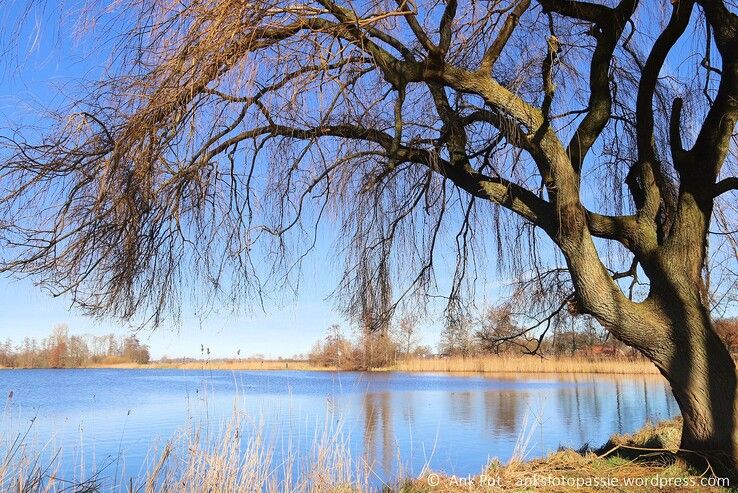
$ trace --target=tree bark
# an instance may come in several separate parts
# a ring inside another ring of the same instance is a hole
[[[640,303],[627,299],[602,264],[589,234],[575,207],[568,215],[566,208],[561,209],[559,223],[568,226],[556,238],[565,254],[581,311],[592,315],[616,337],[628,345],[635,348],[654,363],[670,384],[683,418],[683,425],[680,455],[691,464],[706,469],[708,465],[718,475],[738,480],[738,378],[734,360],[714,329],[710,314],[707,291],[702,275],[705,256],[705,241],[712,203],[702,203],[690,194],[683,194],[669,238],[656,248],[643,250],[638,260],[651,282],[649,297]]]
[[[672,324],[670,328],[671,336],[655,355],[654,362],[669,382],[681,412],[683,423],[680,453],[690,464],[705,468],[709,465],[717,474],[737,479],[738,463],[738,429],[736,364],[715,331],[707,307],[700,303],[692,295],[692,301],[673,299],[664,302],[664,310],[671,314]]]

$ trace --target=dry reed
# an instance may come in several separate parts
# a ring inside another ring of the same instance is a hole
[[[389,369],[398,371],[417,372],[448,372],[471,373],[579,373],[612,374],[658,374],[656,367],[648,361],[643,359],[614,359],[556,358],[549,359],[521,356],[486,356],[465,358],[459,357],[419,359],[410,359],[399,362]]]
[[[301,454],[290,449],[282,456],[256,425],[253,434],[242,435],[244,428],[243,415],[235,413],[233,418],[215,434],[196,427],[183,432],[166,443],[159,453],[151,455],[149,470],[140,478],[121,479],[115,484],[105,485],[95,476],[83,482],[70,482],[56,477],[57,454],[45,465],[24,443],[25,436],[0,438],[0,490],[8,493],[115,492],[176,493],[202,491],[230,493],[253,492],[367,493],[376,491],[406,493],[463,493],[538,491],[543,493],[588,492],[654,491],[653,481],[695,481],[698,485],[687,489],[673,486],[658,488],[661,492],[695,491],[726,492],[725,488],[701,487],[699,483],[702,477],[687,469],[677,460],[653,459],[653,454],[632,458],[604,449],[616,443],[620,446],[668,446],[678,440],[679,420],[674,420],[655,426],[648,426],[634,435],[615,437],[601,449],[580,452],[561,450],[541,459],[525,460],[528,437],[534,427],[522,431],[513,459],[506,465],[492,459],[479,476],[460,477],[435,473],[426,466],[417,478],[399,478],[396,484],[378,486],[367,463],[352,456],[347,441],[342,438],[341,430],[326,424],[323,434],[316,437],[309,452]],[[571,486],[574,482],[593,478],[608,479],[612,485],[595,487]],[[551,484],[525,487],[531,480],[547,481]],[[641,480],[642,485],[624,487],[625,481]]]
[[[173,369],[196,370],[293,370],[306,371],[333,370],[336,368],[318,366],[304,360],[202,360],[180,361],[164,361],[166,362],[157,361],[146,364],[140,364],[128,362],[108,364],[104,363],[87,365],[87,368],[143,369]]]
[[[527,373],[592,374],[658,374],[656,367],[645,359],[608,358],[593,359],[583,358],[541,358],[526,356],[478,356],[480,357],[416,358],[401,360],[391,366],[374,370],[377,371],[428,372],[469,373]],[[89,368],[154,369],[219,370],[274,370],[333,371],[337,368],[316,365],[304,360],[195,360],[187,361],[154,362],[144,365],[130,363],[90,365]]]
[[[59,472],[63,454],[61,448],[50,451],[36,448],[28,443],[30,428],[24,433],[0,438],[0,491],[4,493],[63,493],[134,492],[157,493],[212,492],[232,493],[331,492],[347,491],[358,493],[376,491],[370,484],[371,467],[365,461],[353,458],[348,444],[334,418],[327,417],[322,430],[314,439],[309,450],[300,452],[291,441],[286,447],[279,448],[264,432],[263,423],[253,423],[242,413],[236,411],[227,423],[214,431],[205,426],[195,426],[185,429],[165,443],[160,451],[150,449],[146,473],[139,477],[127,477],[123,474],[110,475],[110,470],[93,472],[90,477],[82,480],[64,477]]]

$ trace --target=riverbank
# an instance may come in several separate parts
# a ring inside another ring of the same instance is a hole
[[[335,370],[335,368],[329,367],[322,367],[314,365],[307,361],[301,360],[209,360],[179,361],[173,360],[171,361],[154,361],[147,364],[126,363],[104,364],[94,364],[88,365],[84,368],[134,369],[171,369],[194,370],[287,370],[310,371],[326,371]]]
[[[493,460],[480,475],[461,478],[431,471],[427,471],[417,479],[406,482],[401,491],[405,493],[428,493],[539,492],[551,493],[576,492],[592,493],[633,491],[640,492],[721,492],[736,491],[728,487],[729,479],[713,477],[703,471],[690,470],[675,454],[678,449],[681,430],[681,419],[677,418],[653,425],[649,424],[634,434],[613,436],[608,442],[597,449],[569,450],[560,450],[544,458],[527,461],[516,459],[504,465]]]
[[[155,361],[144,364],[132,362],[91,363],[76,367],[60,368],[64,369],[139,369],[143,370],[150,369],[212,370],[286,370],[309,371],[336,371],[336,367],[325,367],[313,365],[309,361],[297,360],[261,360],[257,361],[247,360],[199,360],[179,361],[173,360],[171,361]],[[21,369],[60,369],[45,367],[10,367],[0,366],[0,370]]]
[[[656,366],[644,359],[606,358],[595,359],[581,358],[542,358],[526,356],[488,356],[464,358],[457,357],[447,358],[415,358],[401,361],[391,366],[375,369],[371,371],[431,372],[438,373],[467,373],[513,374],[528,373],[543,374],[547,373],[566,374],[658,374]],[[315,365],[305,360],[195,360],[183,361],[171,360],[169,361],[156,361],[146,364],[127,363],[97,364],[87,365],[88,368],[143,369],[224,370],[289,370],[312,371],[336,371],[338,368]]]

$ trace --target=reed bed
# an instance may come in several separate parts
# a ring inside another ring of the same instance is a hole
[[[644,374],[659,375],[656,367],[647,360],[638,358],[540,358],[528,356],[490,356],[472,357],[415,358],[400,360],[394,365],[373,370],[378,371],[470,373],[511,374],[529,373],[588,374]],[[334,371],[338,368],[317,365],[304,360],[196,360],[186,361],[153,362],[145,365],[130,363],[92,365],[91,368],[210,370],[289,370],[312,371]]]
[[[658,374],[656,367],[650,362],[643,359],[607,358],[597,359],[575,358],[554,358],[548,359],[525,356],[487,356],[464,358],[460,357],[415,359],[402,360],[389,369],[397,371],[416,372],[488,373],[545,373],[572,374],[576,373],[599,374]]]
[[[272,442],[259,431],[249,437],[245,443],[242,437],[244,429],[241,417],[235,417],[221,432],[214,436],[203,438],[200,432],[188,432],[168,442],[158,456],[142,482],[146,493],[173,493],[202,491],[221,492],[264,492],[268,493],[293,492],[328,492],[349,491],[358,493],[371,491],[370,480],[371,468],[363,461],[354,459],[347,442],[339,431],[326,427],[324,432],[316,438],[308,454],[302,454],[291,448],[280,455]]]
[[[167,361],[165,362],[157,361],[146,364],[127,363],[105,364],[96,364],[87,366],[87,368],[143,369],[174,369],[197,370],[295,370],[306,371],[333,370],[336,368],[313,365],[309,361],[301,360],[196,360],[192,361]]]

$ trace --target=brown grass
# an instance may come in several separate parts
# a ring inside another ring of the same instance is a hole
[[[275,459],[274,446],[262,434],[260,429],[244,443],[242,439],[244,428],[244,416],[235,412],[233,418],[225,427],[211,435],[206,429],[190,428],[169,440],[159,451],[151,450],[148,470],[140,476],[131,478],[116,475],[112,478],[109,470],[102,475],[95,473],[83,480],[59,477],[58,468],[62,453],[60,448],[52,459],[45,461],[33,448],[26,445],[27,434],[16,437],[4,437],[6,443],[0,443],[0,490],[4,493],[97,493],[105,491],[160,493],[218,492],[249,493],[254,492],[271,493],[292,492],[296,493],[321,492],[368,492],[370,470],[365,462],[353,460],[348,445],[339,432],[327,424],[323,435],[316,438],[310,451],[303,453],[288,449],[280,462]]]
[[[648,361],[643,359],[608,358],[596,359],[574,358],[542,358],[526,356],[485,356],[464,358],[458,357],[445,358],[411,359],[399,362],[390,369],[398,371],[419,372],[453,372],[476,373],[579,373],[612,374],[658,374],[656,367]]]
[[[442,358],[417,358],[400,361],[394,365],[384,368],[374,370],[376,371],[429,372],[511,374],[527,373],[590,374],[659,374],[653,364],[643,359],[607,358],[596,359],[578,358],[542,358],[526,356],[483,356],[464,358],[460,357]],[[127,362],[107,362],[89,365],[89,368],[149,369],[163,369],[172,368],[190,370],[278,370],[331,371],[337,368],[316,365],[304,360],[210,360],[153,362],[145,365]]]
[[[469,478],[462,478],[440,474],[427,470],[417,479],[406,482],[401,493],[468,493],[497,492],[593,493],[613,492],[711,492],[715,493],[733,491],[726,487],[717,487],[712,484],[702,484],[701,481],[716,481],[717,479],[690,469],[673,454],[679,444],[681,420],[678,418],[654,425],[650,424],[632,435],[614,437],[599,449],[580,452],[567,449],[558,451],[540,459],[525,461],[518,457],[504,465],[493,459],[480,475]]]
[[[194,361],[175,361],[161,362],[157,361],[146,364],[138,364],[129,362],[115,363],[101,363],[88,365],[87,368],[141,369],[173,369],[196,370],[295,370],[308,371],[331,370],[335,368],[318,366],[314,365],[307,361],[293,360],[288,361],[282,360],[198,360]]]

